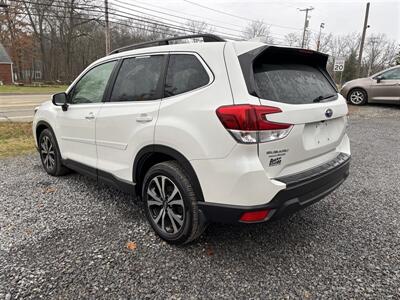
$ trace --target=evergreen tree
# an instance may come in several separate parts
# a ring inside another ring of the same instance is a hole
[[[344,83],[351,80],[355,78],[357,73],[357,55],[356,50],[352,50],[350,53],[350,55],[346,58],[345,63],[345,65],[342,77],[342,83]]]

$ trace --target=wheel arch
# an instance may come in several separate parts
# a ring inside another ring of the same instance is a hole
[[[141,195],[141,190],[144,176],[148,169],[152,166],[156,164],[164,161],[173,160],[177,161],[185,170],[189,176],[193,185],[194,190],[200,201],[204,202],[204,199],[200,183],[194,169],[191,164],[189,160],[182,154],[178,151],[170,147],[162,145],[149,145],[142,148],[138,153],[135,158],[133,166],[133,171],[132,178],[136,185],[135,187],[137,195]]]
[[[60,151],[60,155],[62,156],[62,154],[58,139],[52,127],[47,121],[41,120],[42,121],[38,121],[35,128],[36,140],[36,141],[39,148],[39,137],[42,131],[46,129],[49,129],[53,135],[55,140],[57,144],[57,146]]]
[[[54,131],[49,123],[45,121],[40,121],[36,124],[35,131],[36,137],[36,141],[39,142],[39,137],[42,131],[46,129],[47,129],[51,130],[55,138],[56,138]]]

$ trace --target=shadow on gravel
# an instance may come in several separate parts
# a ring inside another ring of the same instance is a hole
[[[325,222],[328,222],[330,217],[334,218],[335,212],[329,212],[322,200],[314,206],[309,207],[292,215],[274,221],[256,224],[231,224],[215,223],[209,224],[201,238],[191,243],[189,247],[195,247],[210,243],[222,245],[228,245],[232,247],[239,247],[248,242],[255,243],[263,247],[268,246],[268,248],[282,248],[289,244],[296,243],[300,240],[306,244],[310,233],[310,232],[321,226],[323,227]],[[134,200],[132,196],[105,184],[99,183],[97,181],[75,173],[72,173],[59,179],[60,180],[68,179],[72,187],[79,183],[83,183],[88,187],[87,191],[91,193],[90,197],[107,205],[114,203],[113,207],[113,211],[121,222],[131,224],[135,226],[138,221],[152,230],[144,214],[141,201]],[[309,214],[314,214],[323,215],[327,218],[315,218]],[[155,239],[159,242],[163,241],[155,235]],[[173,249],[177,246],[171,246]]]

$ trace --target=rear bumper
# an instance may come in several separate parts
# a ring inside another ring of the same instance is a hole
[[[233,223],[240,222],[240,218],[242,213],[268,209],[270,211],[267,217],[262,222],[282,217],[304,208],[322,199],[342,184],[349,174],[350,160],[350,155],[341,153],[334,159],[324,164],[304,172],[274,179],[286,184],[286,188],[278,192],[274,198],[266,204],[254,206],[240,206],[201,202],[197,203],[202,214],[208,222],[229,223]]]

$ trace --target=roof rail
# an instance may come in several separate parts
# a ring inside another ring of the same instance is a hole
[[[168,45],[170,41],[181,40],[185,39],[198,38],[202,38],[204,43],[205,42],[222,42],[227,41],[222,38],[216,35],[210,34],[193,34],[195,35],[177,36],[165,39],[157,40],[130,45],[126,46],[113,50],[110,54],[114,54],[130,50],[149,47],[155,46]]]

